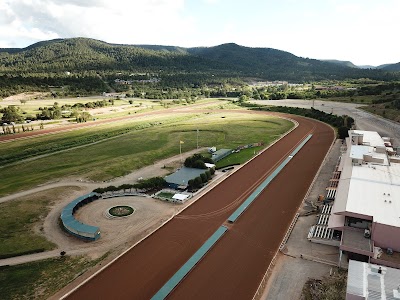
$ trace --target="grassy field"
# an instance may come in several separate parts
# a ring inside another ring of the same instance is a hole
[[[161,198],[172,199],[172,197],[176,194],[172,193],[166,192],[162,192],[157,195],[157,196]]]
[[[365,106],[360,108],[366,111],[394,121],[399,122],[400,122],[400,114],[398,109],[390,108],[387,104],[383,103],[384,104],[380,104]]]
[[[104,256],[96,260],[90,260],[85,257],[63,257],[28,263],[20,265],[5,267],[0,267],[0,294],[2,300],[21,299],[47,299],[63,287],[87,270],[92,267],[105,258]]]
[[[252,148],[244,149],[237,153],[233,153],[226,157],[216,163],[216,168],[218,169],[234,165],[242,164],[249,160],[257,154],[263,147],[256,147]]]
[[[21,198],[16,200],[0,203],[0,255],[11,255],[15,256],[21,253],[40,249],[45,250],[55,249],[55,245],[47,240],[41,232],[44,220],[48,213],[52,204],[56,201],[62,199],[68,194],[72,191],[79,191],[78,187],[64,187],[45,191]]]
[[[29,188],[48,181],[67,176],[80,176],[97,181],[102,181],[125,175],[134,170],[153,163],[164,158],[179,154],[179,140],[186,142],[182,146],[182,151],[188,151],[196,148],[196,130],[200,129],[199,140],[199,146],[215,146],[219,148],[235,148],[240,145],[262,141],[267,145],[275,138],[292,127],[292,123],[285,120],[264,116],[217,111],[210,113],[186,114],[160,117],[156,116],[146,117],[147,124],[153,123],[153,126],[143,126],[143,130],[137,128],[137,123],[128,124],[121,124],[121,126],[132,126],[136,128],[120,136],[85,147],[78,148],[14,165],[6,166],[1,169],[1,177],[0,196],[20,190]],[[13,142],[5,144],[1,151],[15,153],[26,148],[31,141],[27,141],[28,144],[20,143],[15,147]],[[45,137],[35,147],[45,144],[53,145],[57,141],[61,142],[66,138],[64,134]],[[77,132],[73,131],[68,138],[73,140],[74,136],[85,136],[87,132]],[[94,128],[99,133],[110,128]],[[37,143],[35,138],[31,143]]]
[[[97,142],[124,134],[134,130],[139,130],[181,120],[186,118],[190,118],[190,116],[177,117],[173,118],[171,116],[167,117],[139,116],[133,119],[99,125],[95,127],[90,127],[54,135],[39,136],[33,139],[17,140],[7,144],[0,148],[0,164],[4,165],[16,161],[20,161],[27,158],[54,152]]]
[[[372,101],[381,99],[380,98],[380,96],[370,95],[366,95],[362,96],[342,97],[323,98],[319,99],[316,100],[325,101],[343,102],[345,103],[364,104],[368,104],[372,103]]]

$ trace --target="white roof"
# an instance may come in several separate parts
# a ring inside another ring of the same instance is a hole
[[[353,166],[348,193],[348,198],[346,207],[346,211],[368,216],[372,216],[374,222],[400,227],[400,164],[394,164],[391,166],[381,166],[377,165],[373,166]]]
[[[373,131],[368,131],[354,130],[351,132],[354,132],[356,134],[363,135],[363,143],[374,147],[379,146],[381,146],[386,147],[382,138],[378,133]]]
[[[180,200],[182,201],[186,200],[189,196],[184,194],[175,194],[172,198],[176,200]]]
[[[351,158],[362,159],[363,159],[364,155],[365,154],[372,153],[373,149],[370,149],[373,147],[362,145],[352,145],[350,155]]]
[[[205,166],[208,168],[212,168],[216,166],[215,164],[207,163],[205,163]]]
[[[340,214],[352,213],[372,217],[374,222],[393,226],[400,227],[400,163],[394,163],[388,164],[386,154],[382,153],[373,153],[373,157],[377,157],[376,154],[383,155],[386,157],[384,163],[367,163],[360,165],[353,165],[352,160],[348,158],[350,155],[359,156],[367,150],[368,146],[362,146],[348,145],[350,146],[343,159],[343,169],[339,183],[333,208],[331,213]],[[363,142],[378,143],[374,134],[364,134]],[[339,222],[330,222],[329,227],[335,227]],[[368,137],[373,137],[369,142]],[[357,148],[353,151],[353,147]]]
[[[400,281],[400,270],[388,267],[351,260],[349,262],[347,285],[347,294],[360,296],[366,299],[377,300],[383,299],[392,300],[400,299],[400,289],[399,285]],[[381,273],[378,273],[379,269],[381,269]]]

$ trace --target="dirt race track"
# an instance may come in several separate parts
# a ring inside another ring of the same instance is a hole
[[[69,295],[66,299],[150,299],[166,282],[227,219],[234,210],[239,206],[261,181],[265,179],[290,153],[308,134],[312,133],[313,137],[309,141],[234,224],[230,225],[227,232],[168,297],[172,299],[252,299],[264,274],[276,252],[283,238],[334,138],[334,131],[326,124],[294,116],[289,116],[300,123],[298,127],[284,138],[237,171],[160,229],[128,252]]]

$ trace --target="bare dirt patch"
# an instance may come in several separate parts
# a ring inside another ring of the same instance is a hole
[[[39,99],[43,99],[51,95],[47,92],[25,92],[27,93],[22,93],[15,95],[10,96],[3,99],[3,101],[12,102],[23,100],[30,100]]]

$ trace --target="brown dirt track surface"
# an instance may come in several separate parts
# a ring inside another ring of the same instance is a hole
[[[334,138],[334,131],[324,123],[293,116],[289,116],[299,122],[299,126],[284,138],[237,171],[175,218],[72,293],[66,299],[150,299],[165,283],[226,220],[233,211],[239,206],[261,181],[265,179],[280,162],[284,160],[303,138],[313,132],[313,137],[261,194],[236,222],[169,296],[173,299],[251,299],[283,238]]]

